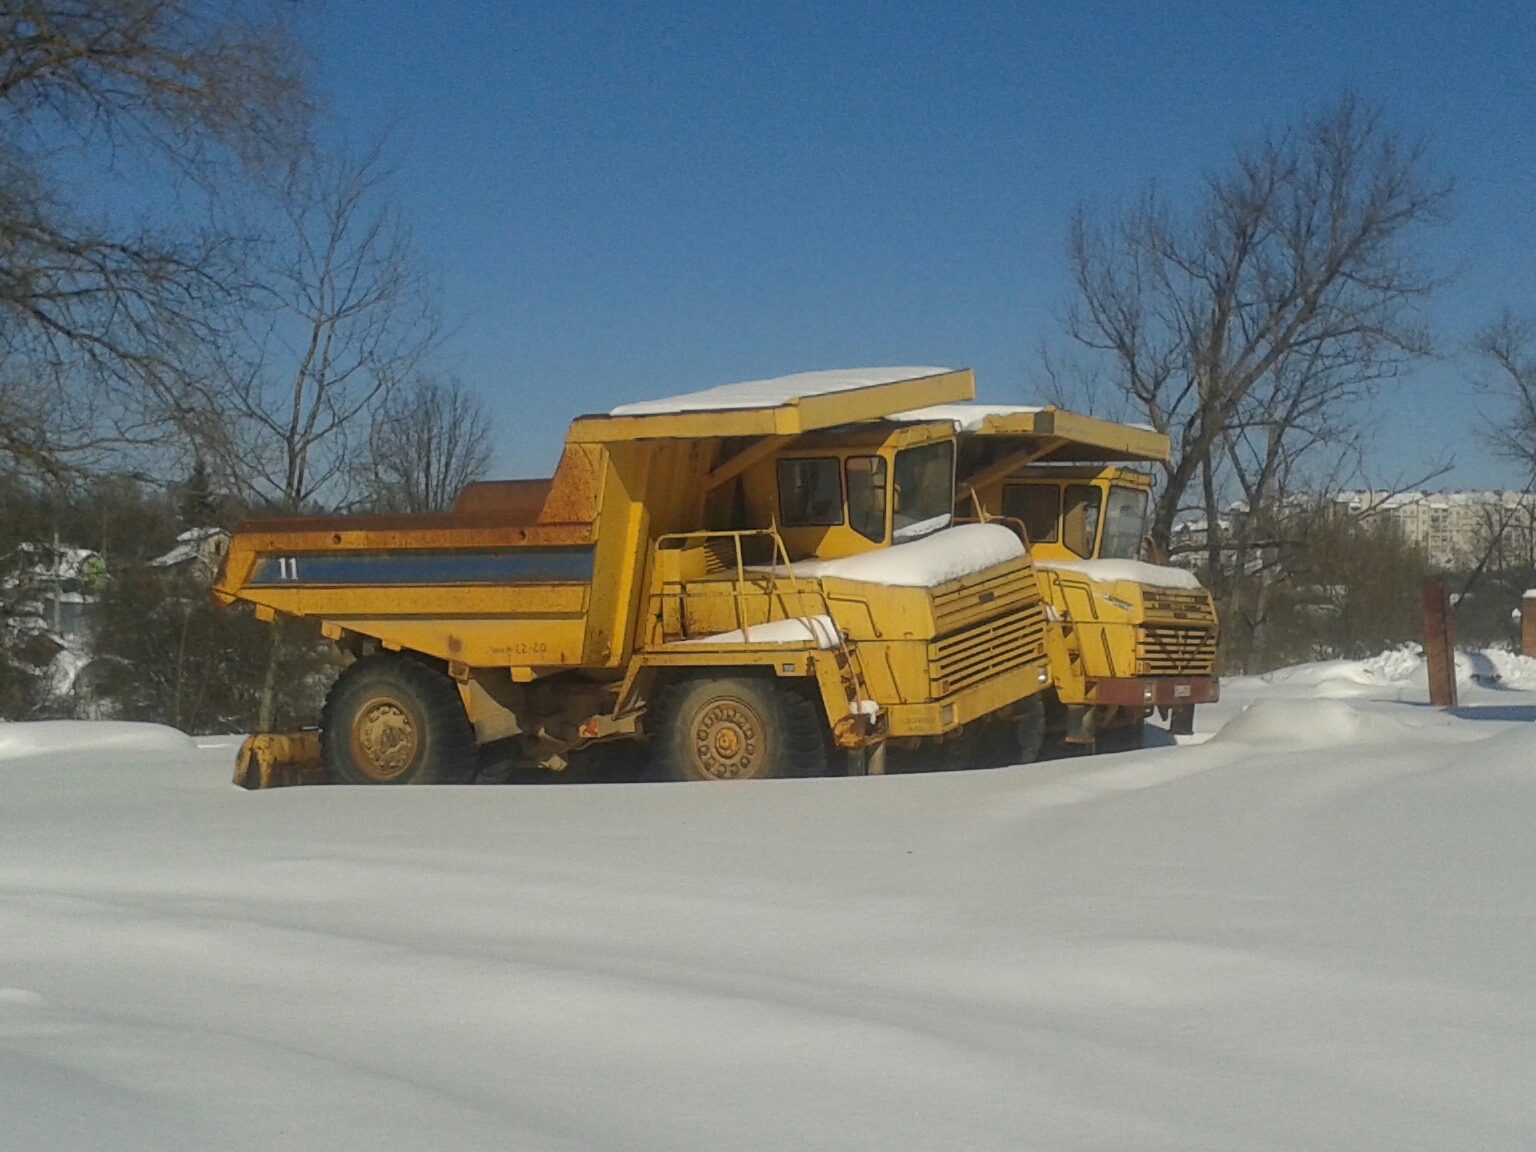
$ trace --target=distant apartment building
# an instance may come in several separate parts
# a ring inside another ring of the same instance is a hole
[[[1423,548],[1432,566],[1451,569],[1466,568],[1479,563],[1495,533],[1499,533],[1505,560],[1520,556],[1536,568],[1536,494],[1515,491],[1393,492],[1364,490],[1340,492],[1331,499],[1339,515],[1370,521],[1379,519],[1395,524],[1408,543]],[[1193,517],[1174,525],[1170,562],[1193,569],[1202,566],[1207,554],[1207,520]],[[1216,522],[1224,553],[1229,549],[1248,506],[1236,501]],[[1298,510],[1317,507],[1318,496],[1302,493],[1287,501]],[[1264,564],[1264,549],[1261,545],[1248,555],[1248,564],[1256,569]]]
[[[1334,499],[1339,509],[1355,516],[1382,517],[1396,523],[1409,543],[1422,547],[1433,565],[1454,568],[1478,563],[1493,533],[1502,528],[1507,546],[1529,550],[1536,541],[1536,495],[1509,490],[1494,491],[1420,492],[1394,493],[1371,491],[1340,492]]]

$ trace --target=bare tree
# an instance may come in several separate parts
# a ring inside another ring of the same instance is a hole
[[[1361,464],[1366,429],[1357,419],[1358,403],[1369,391],[1352,366],[1326,360],[1320,347],[1308,345],[1279,359],[1269,373],[1249,391],[1221,437],[1218,461],[1241,497],[1240,513],[1229,518],[1228,538],[1221,542],[1228,561],[1212,550],[1213,536],[1206,536],[1206,570],[1221,601],[1223,667],[1236,664],[1251,673],[1263,656],[1271,599],[1277,583],[1285,575],[1280,560],[1303,518],[1297,517],[1295,503],[1305,485],[1312,497],[1326,500],[1340,485],[1336,482]],[[1207,505],[1215,502],[1214,492],[1201,491]]]
[[[1217,515],[1224,465],[1235,462],[1243,437],[1259,430],[1270,475],[1279,460],[1420,356],[1430,353],[1430,340],[1414,309],[1442,283],[1420,260],[1415,243],[1422,228],[1442,221],[1451,186],[1431,174],[1424,150],[1384,126],[1380,112],[1348,93],[1322,111],[1238,151],[1228,169],[1208,177],[1191,211],[1180,214],[1154,188],[1126,213],[1100,221],[1080,207],[1071,223],[1068,254],[1077,294],[1066,321],[1070,336],[1104,358],[1112,383],[1141,418],[1174,440],[1153,516],[1152,537],[1166,549],[1176,517],[1194,491],[1206,513],[1208,565],[1221,547]],[[1294,434],[1279,430],[1288,420],[1312,427]]]
[[[1503,402],[1505,412],[1484,417],[1484,438],[1500,454],[1521,466],[1526,473],[1528,489],[1536,479],[1536,321],[1505,309],[1495,320],[1478,334],[1473,343],[1473,350],[1491,369],[1491,373],[1475,382],[1480,390]]]
[[[418,374],[406,387],[397,391],[376,411],[370,432],[363,482],[368,507],[385,512],[429,512],[449,510],[463,485],[484,475],[492,455],[492,424],[489,412],[480,398],[455,379],[443,380]]]
[[[439,330],[434,291],[414,258],[409,231],[388,196],[378,145],[356,159],[310,151],[292,161],[275,193],[279,230],[265,261],[263,307],[250,313],[244,346],[222,366],[220,393],[207,409],[223,416],[203,434],[230,487],[252,504],[291,514],[320,503],[332,507],[348,503],[359,457],[377,414],[385,410],[392,392],[413,376],[438,341]]]
[[[200,447],[221,474],[224,487],[251,505],[290,515],[316,507],[348,504],[359,457],[376,413],[386,406],[394,390],[415,374],[439,339],[433,288],[414,258],[409,231],[389,198],[378,144],[359,157],[308,149],[292,158],[271,194],[275,219],[274,237],[261,263],[263,288],[248,316],[243,342],[225,358],[200,413],[207,417],[196,433]],[[258,706],[258,725],[266,731],[274,719],[277,671],[286,641],[281,619],[272,628],[272,644]]]
[[[235,284],[238,255],[228,238],[181,221],[157,229],[137,216],[120,220],[89,198],[93,185],[134,170],[200,183],[205,193],[225,170],[240,170],[285,151],[305,133],[307,65],[276,2],[224,0],[0,0],[0,271],[0,452],[14,465],[57,472],[114,444],[146,443],[196,401],[186,387],[193,350],[210,340],[212,316]],[[45,379],[49,395],[26,394]]]

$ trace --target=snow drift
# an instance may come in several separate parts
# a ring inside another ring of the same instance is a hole
[[[57,720],[20,723],[0,723],[0,761],[47,754],[98,752],[111,753],[127,751],[185,753],[195,748],[195,742],[179,730],[156,724],[120,721],[86,721]]]
[[[1406,690],[1421,691],[1427,688],[1427,673],[1420,645],[1410,644],[1363,659],[1338,659],[1313,662],[1275,670],[1260,677],[1264,685],[1287,690],[1304,689],[1315,695],[1349,696],[1402,695]],[[1475,684],[1513,689],[1536,689],[1536,659],[1498,649],[1469,652],[1459,651],[1455,654],[1456,678],[1463,687]]]
[[[1362,713],[1338,700],[1322,698],[1302,700],[1280,699],[1258,701],[1247,706],[1216,733],[1213,740],[1269,747],[1324,748],[1371,740],[1380,743],[1409,737],[1410,731],[1394,719],[1379,715]]]
[[[1536,1146],[1530,1053],[1536,1049],[1536,746],[1530,725],[1374,699],[1263,702],[1291,688],[1250,679],[1240,690],[1260,700],[1217,741],[991,771],[713,785],[238,790],[229,783],[231,748],[203,752],[164,734],[130,748],[120,726],[5,726],[13,755],[0,778],[0,1149],[207,1149],[880,1150],[1131,1149],[1167,1152],[1332,1148],[1380,1152]],[[1536,704],[1536,693],[1476,689],[1477,694]]]

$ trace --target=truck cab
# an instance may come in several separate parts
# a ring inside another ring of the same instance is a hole
[[[1028,466],[1001,481],[999,492],[988,491],[985,500],[1003,516],[1021,522],[1028,533],[1031,555],[1036,561],[1139,560],[1143,552],[1151,479],[1146,473],[1121,466]]]
[[[776,528],[793,560],[836,559],[917,540],[949,526],[954,520],[954,483],[957,445],[953,428],[944,422],[892,426],[882,422],[803,435],[751,467],[729,485],[716,490],[706,505],[705,522],[714,529]]]
[[[1152,430],[1049,407],[965,403],[935,406],[899,415],[894,422],[949,421],[957,436],[956,516],[1013,523],[1026,535],[1037,581],[1050,606],[1052,683],[1047,703],[1051,729],[1069,743],[1111,749],[1139,745],[1144,719],[1156,709],[1169,716],[1174,733],[1192,731],[1194,705],[1220,698],[1215,663],[1218,624],[1211,596],[1190,571],[1141,559],[1152,480],[1148,468],[1168,459],[1168,438]]]

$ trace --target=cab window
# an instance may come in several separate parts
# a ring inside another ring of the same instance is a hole
[[[1002,515],[1023,521],[1030,544],[1057,542],[1060,516],[1060,487],[1055,484],[1014,484],[1005,486],[1002,501]]]
[[[886,462],[881,456],[854,456],[845,461],[845,474],[849,524],[859,534],[876,543],[884,541],[887,482]]]
[[[1063,530],[1062,541],[1071,551],[1084,558],[1092,557],[1099,522],[1101,497],[1099,487],[1088,485],[1069,485],[1064,490]]]
[[[1148,494],[1143,490],[1116,486],[1111,488],[1105,508],[1104,527],[1101,556],[1107,559],[1136,559],[1139,555],[1145,528]]]
[[[946,440],[899,451],[895,458],[892,527],[892,543],[917,538],[946,527],[953,518],[954,496],[954,442]]]
[[[777,471],[781,524],[787,527],[840,525],[844,522],[838,457],[780,459]]]

